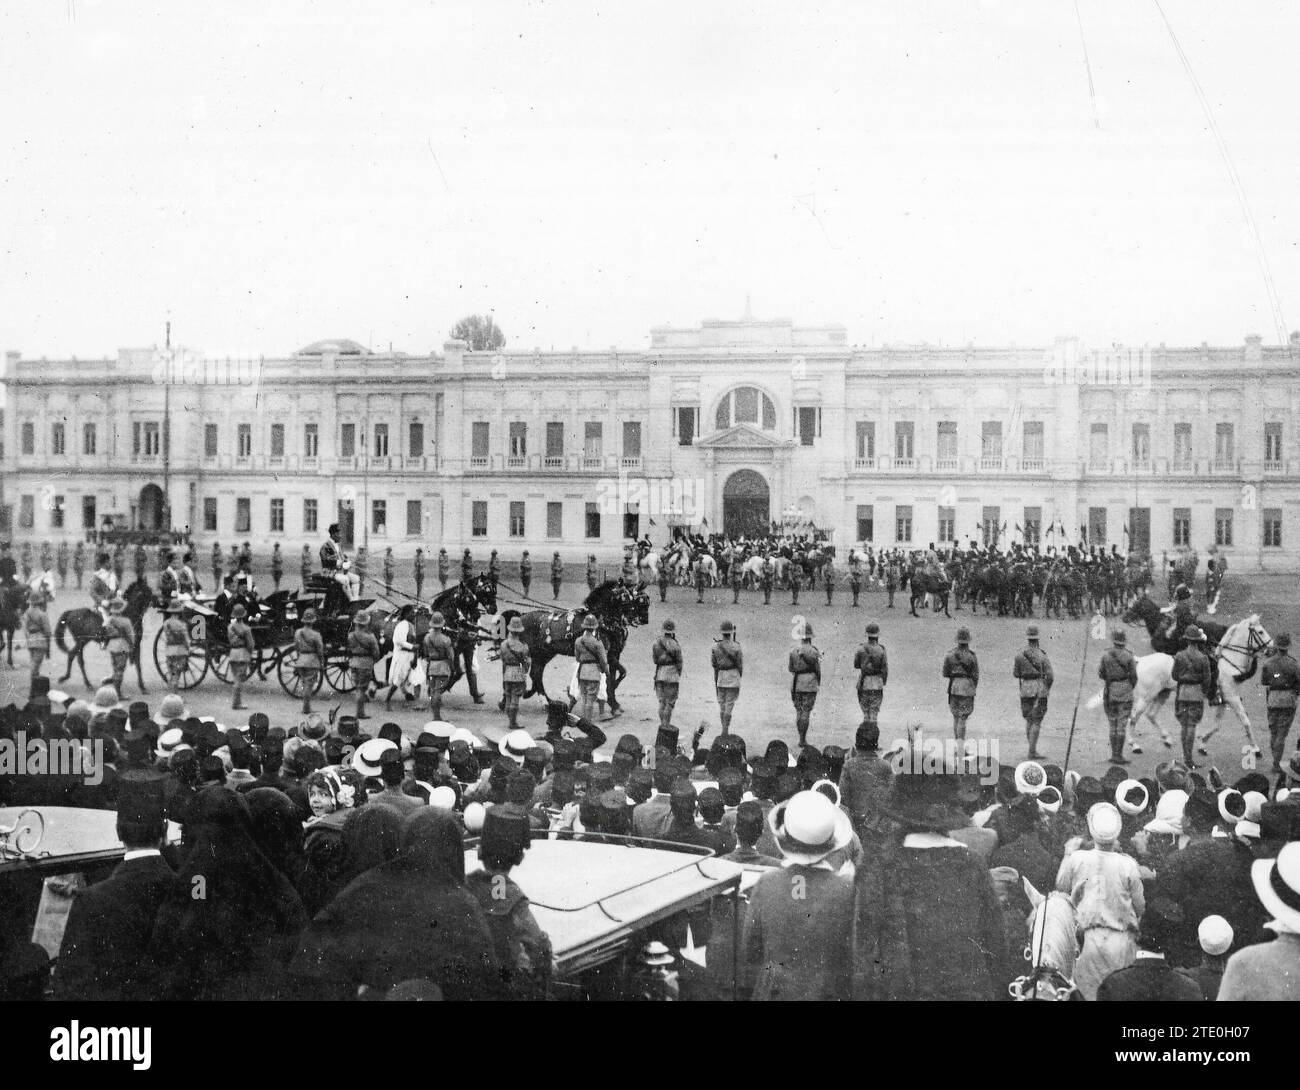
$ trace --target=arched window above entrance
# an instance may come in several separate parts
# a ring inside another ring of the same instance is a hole
[[[764,430],[771,431],[776,429],[776,414],[774,404],[768,395],[753,386],[742,386],[729,391],[720,401],[716,412],[715,425],[718,430],[723,430],[742,423],[760,427]]]

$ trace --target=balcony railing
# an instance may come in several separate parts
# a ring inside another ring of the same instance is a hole
[[[546,456],[543,461],[543,468],[547,470],[564,470],[565,460],[563,456]]]
[[[902,470],[910,470],[914,469],[916,465],[916,461],[914,457],[895,457],[894,462],[894,468]]]
[[[877,461],[873,455],[869,457],[859,457],[855,458],[855,469],[862,470],[872,470],[876,469]]]
[[[1000,472],[1003,468],[1003,460],[1001,456],[982,456],[980,460],[980,470],[983,472]]]
[[[641,468],[642,460],[640,456],[625,456],[620,459],[620,468],[627,470],[638,470]]]
[[[1041,472],[1045,467],[1045,462],[1043,458],[1039,457],[1032,458],[1028,457],[1022,459],[1021,467],[1025,472]]]
[[[1279,474],[1284,472],[1285,468],[1284,463],[1278,459],[1273,461],[1264,461],[1263,468],[1265,473]]]
[[[1193,468],[1193,463],[1190,457],[1186,458],[1175,457],[1171,463],[1171,471],[1175,473],[1190,473]]]
[[[1135,458],[1130,464],[1130,470],[1135,473],[1150,473],[1152,469],[1152,464],[1150,458]]]
[[[1233,459],[1216,457],[1212,464],[1212,472],[1216,475],[1232,475],[1238,473],[1238,463]]]
[[[506,462],[507,469],[521,469],[526,467],[526,456],[512,455],[507,457]]]
[[[935,466],[937,471],[955,471],[958,467],[958,459],[951,457],[940,457],[936,459]]]
[[[604,464],[603,457],[599,456],[584,455],[582,462],[582,468],[585,470],[599,470],[604,468]]]
[[[487,469],[489,465],[489,458],[485,456],[471,456],[469,460],[469,465],[471,469]]]

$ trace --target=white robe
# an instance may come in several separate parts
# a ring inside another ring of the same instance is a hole
[[[393,636],[393,650],[389,660],[388,685],[405,687],[414,663],[414,647],[411,641],[412,627],[409,621],[403,619],[395,625]]]

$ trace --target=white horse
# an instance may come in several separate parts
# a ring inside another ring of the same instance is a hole
[[[1222,703],[1218,706],[1213,724],[1199,736],[1199,750],[1204,755],[1207,743],[1220,728],[1225,707],[1230,708],[1242,726],[1250,749],[1258,756],[1261,752],[1256,745],[1249,716],[1244,707],[1241,695],[1241,687],[1254,676],[1258,666],[1258,657],[1271,643],[1271,637],[1261,624],[1258,614],[1253,614],[1227,628],[1218,645],[1217,671]],[[1158,731],[1164,746],[1173,749],[1173,739],[1155,717],[1176,687],[1172,677],[1173,656],[1162,653],[1151,653],[1137,659],[1138,683],[1134,692],[1133,707],[1126,732],[1126,742],[1134,753],[1142,753],[1136,730],[1144,715]],[[1089,699],[1086,706],[1094,710],[1102,705],[1104,691]]]
[[[753,556],[742,564],[742,573],[749,586],[756,586],[761,583],[764,561],[763,556]]]
[[[700,551],[696,556],[693,562],[693,566],[703,570],[706,578],[706,585],[710,587],[716,587],[720,585],[717,564],[712,554],[706,551]]]
[[[28,583],[29,592],[34,593],[39,590],[43,593],[48,601],[53,601],[55,597],[55,576],[49,569],[36,573]]]
[[[1029,940],[1023,955],[1029,963],[1029,971],[1009,985],[1009,993],[1017,1001],[1043,1000],[1062,1001],[1070,999],[1076,990],[1073,976],[1079,949],[1076,926],[1076,911],[1069,895],[1054,890],[1045,896],[1039,893],[1028,879],[1022,879],[1024,889],[1033,908],[1028,924]]]
[[[645,553],[638,562],[638,569],[643,581],[649,583],[657,582],[662,561],[658,553],[652,550]]]

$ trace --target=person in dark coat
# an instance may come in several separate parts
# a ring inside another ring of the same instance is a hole
[[[888,796],[894,768],[879,755],[879,727],[874,723],[866,723],[857,728],[854,750],[845,763],[838,779],[842,805],[850,815],[855,831],[864,844],[875,843],[889,831],[889,820],[881,813]]]
[[[742,943],[745,981],[754,980],[754,1000],[845,1000],[853,997],[851,956],[854,891],[852,880],[835,873],[825,859],[848,844],[853,832],[847,815],[818,791],[802,791],[773,809],[768,819],[785,862],[782,867],[765,873],[751,890]]]
[[[1097,1001],[1157,1001],[1202,1002],[1203,998],[1200,986],[1193,977],[1173,967],[1165,958],[1165,951],[1184,922],[1183,912],[1177,904],[1164,898],[1157,898],[1148,903],[1140,924],[1137,959],[1132,965],[1115,971],[1104,979],[1098,989]]]
[[[297,888],[305,867],[304,834],[296,806],[287,794],[273,787],[259,786],[242,793],[249,808],[254,841],[269,861]]]
[[[55,997],[60,1000],[85,1001],[141,1001],[155,998],[152,965],[147,953],[155,918],[173,888],[175,874],[161,856],[160,847],[166,831],[161,792],[151,785],[124,787],[117,815],[117,834],[126,849],[123,860],[108,879],[77,891],[69,913],[54,980]]]
[[[989,867],[1012,867],[1042,893],[1053,889],[1060,859],[1052,856],[1044,847],[1040,835],[1040,816],[1036,799],[1029,795],[1021,795],[1007,809],[1007,820],[1000,826],[999,833],[1001,840],[989,859]]]
[[[873,1000],[999,1000],[998,983],[1006,978],[1008,954],[1002,912],[988,870],[966,846],[946,834],[965,823],[958,804],[960,780],[955,768],[945,768],[936,774],[914,774],[908,770],[925,768],[930,754],[906,753],[891,786],[887,812],[900,826],[882,851],[865,855],[855,877],[854,998]]]
[[[314,998],[354,998],[362,988],[387,990],[404,981],[422,979],[435,982],[448,1000],[499,999],[501,990],[499,969],[488,924],[476,899],[465,889],[464,846],[460,825],[452,813],[428,806],[406,817],[396,858],[362,873],[315,917],[291,966],[297,984]]]
[[[307,920],[301,899],[288,880],[256,846],[250,812],[244,797],[226,788],[213,785],[197,793],[188,818],[191,831],[197,830],[195,841],[159,911],[149,949],[160,971],[159,997],[167,999],[267,999],[278,995],[285,965]]]

